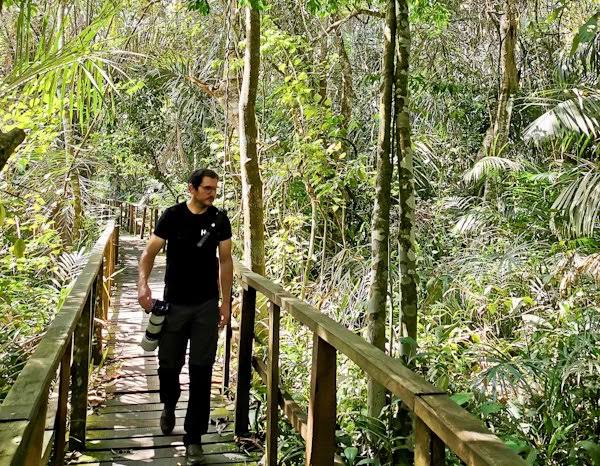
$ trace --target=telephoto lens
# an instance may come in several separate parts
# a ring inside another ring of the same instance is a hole
[[[140,343],[141,347],[146,351],[151,352],[155,350],[158,346],[161,332],[165,317],[169,310],[169,305],[167,302],[155,299],[152,306],[150,318],[144,335]]]

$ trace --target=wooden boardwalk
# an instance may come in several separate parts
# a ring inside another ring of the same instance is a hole
[[[123,269],[116,279],[116,291],[109,315],[107,366],[104,379],[97,383],[107,395],[107,399],[88,416],[88,424],[86,450],[82,455],[67,455],[67,464],[130,466],[154,464],[162,466],[184,465],[183,426],[188,396],[188,382],[187,361],[181,376],[182,394],[176,410],[176,427],[171,435],[163,435],[158,424],[163,405],[159,401],[156,351],[152,353],[144,352],[139,345],[149,318],[137,304],[137,261],[145,242],[129,235],[122,235],[119,268]],[[233,404],[224,396],[222,386],[222,364],[218,357],[213,376],[211,423],[208,434],[202,437],[207,464],[257,464],[257,458],[240,451],[233,441]],[[150,283],[154,297],[160,298],[162,294],[165,259],[163,255],[158,255]]]

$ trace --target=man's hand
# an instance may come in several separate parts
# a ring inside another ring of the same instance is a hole
[[[143,309],[148,313],[152,310],[152,294],[150,289],[147,283],[145,284],[138,284],[138,302]]]
[[[231,311],[230,313],[230,303],[228,302],[223,302],[221,306],[220,307],[220,315],[219,328],[223,328],[229,323]]]

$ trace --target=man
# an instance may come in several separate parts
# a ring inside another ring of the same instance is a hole
[[[203,169],[193,172],[188,181],[189,200],[170,207],[161,216],[139,261],[138,302],[148,313],[152,307],[152,296],[148,281],[157,254],[166,242],[167,248],[164,299],[170,306],[161,334],[158,353],[159,367],[160,399],[164,406],[160,422],[162,433],[169,434],[175,426],[175,407],[180,395],[179,375],[184,363],[188,339],[190,340],[189,363],[189,399],[184,426],[187,464],[192,466],[203,462],[201,435],[207,433],[210,411],[210,399],[212,368],[215,358],[219,327],[225,326],[230,318],[230,303],[233,269],[231,253],[231,226],[226,214],[213,206],[218,186],[218,176],[213,170]],[[218,305],[219,281],[222,299],[220,311]]]

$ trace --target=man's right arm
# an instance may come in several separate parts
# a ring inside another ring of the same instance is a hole
[[[156,255],[157,255],[165,243],[164,239],[152,234],[140,258],[138,270],[138,302],[148,313],[152,307],[152,296],[151,291],[148,285],[148,280],[152,271]]]

